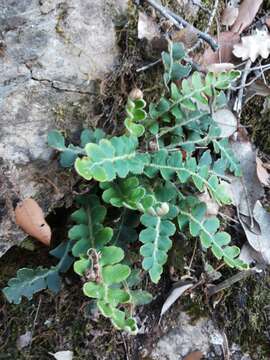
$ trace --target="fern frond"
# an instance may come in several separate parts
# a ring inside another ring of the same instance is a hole
[[[149,160],[148,154],[138,153],[136,150],[138,145],[138,141],[136,137],[120,136],[122,137],[114,137],[109,140],[103,139],[98,144],[90,143],[85,146],[86,157],[76,159],[75,164],[75,168],[79,175],[88,180],[94,179],[100,182],[110,181],[114,180],[117,176],[124,178],[130,173],[137,174],[142,174],[145,165]]]
[[[225,138],[220,140],[212,139],[212,140],[214,147],[215,152],[221,155],[221,159],[225,161],[226,165],[226,169],[227,168],[232,172],[233,172],[235,176],[241,176],[242,174],[240,163],[235,157],[235,156],[230,146],[228,139]]]
[[[176,81],[188,76],[191,70],[191,65],[184,65],[180,62],[184,59],[185,55],[185,50],[182,44],[180,43],[169,43],[169,52],[162,52],[162,59],[165,71],[163,76],[164,82],[166,86],[168,85],[170,81]]]
[[[131,303],[132,299],[129,291],[121,286],[121,285],[129,276],[131,272],[129,266],[119,263],[124,259],[124,253],[122,249],[114,246],[104,247],[100,250],[100,254],[95,253],[95,255],[91,261],[96,263],[93,268],[91,276],[95,278],[95,281],[90,281],[84,284],[83,289],[85,295],[89,297],[97,300],[97,308],[101,311],[102,315],[110,319],[113,325],[120,330],[125,330],[133,334],[137,334],[137,327],[135,319],[130,316],[127,311],[119,309],[119,305]]]
[[[151,161],[146,167],[145,172],[148,176],[153,177],[159,172],[165,180],[170,180],[176,175],[182,184],[191,179],[198,190],[202,192],[206,186],[207,188],[214,199],[221,204],[228,204],[232,202],[226,193],[226,189],[223,184],[216,175],[209,171],[209,166],[205,165],[198,165],[195,158],[191,157],[183,161],[182,154],[181,152],[174,152],[169,154],[165,148],[153,154]]]
[[[180,205],[180,213],[178,219],[178,223],[181,230],[187,225],[189,226],[189,230],[192,236],[199,236],[201,243],[206,249],[210,248],[217,259],[222,259],[228,265],[233,268],[246,269],[247,265],[237,257],[240,253],[240,249],[235,246],[229,246],[231,239],[230,235],[223,231],[219,231],[220,223],[217,217],[206,218],[206,204],[199,202],[195,197],[189,197]]]
[[[172,245],[172,242],[170,238],[176,231],[175,225],[170,221],[159,216],[152,216],[148,214],[141,215],[141,223],[147,228],[142,230],[139,236],[140,241],[144,244],[140,249],[140,253],[144,258],[142,265],[145,270],[148,271],[151,279],[154,283],[158,283],[158,282],[163,271],[163,266],[167,261],[168,256],[167,254]]]

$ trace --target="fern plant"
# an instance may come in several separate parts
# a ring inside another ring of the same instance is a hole
[[[66,146],[64,137],[56,130],[49,133],[48,140],[50,146],[61,152],[60,159],[61,166],[68,167],[74,165],[76,171],[82,178],[95,184],[91,194],[84,195],[77,198],[78,209],[70,216],[74,224],[68,232],[68,251],[74,258],[74,271],[82,277],[84,294],[95,301],[100,313],[110,319],[115,328],[135,334],[138,330],[133,313],[135,305],[151,302],[151,295],[145,291],[132,288],[138,285],[141,279],[129,258],[129,244],[139,241],[140,246],[141,266],[144,274],[149,274],[152,283],[158,283],[163,272],[173,241],[178,241],[176,234],[188,228],[191,236],[200,238],[203,251],[210,249],[215,257],[233,268],[246,269],[247,265],[238,258],[239,249],[231,243],[230,234],[220,230],[220,222],[218,217],[206,217],[206,205],[199,200],[197,195],[207,190],[212,198],[220,205],[230,204],[231,200],[226,191],[226,170],[238,176],[242,175],[240,166],[231,149],[228,140],[220,137],[220,129],[213,119],[212,113],[226,104],[225,92],[239,76],[239,71],[203,75],[198,72],[191,74],[191,66],[185,63],[185,52],[182,44],[169,44],[169,51],[162,54],[165,89],[158,102],[147,105],[143,98],[128,98],[126,108],[125,129],[122,135],[111,137],[98,129],[94,131],[86,130],[82,132],[80,144]],[[23,294],[30,299],[33,293],[47,286],[53,290],[45,270],[38,269],[35,273],[21,270],[4,291],[9,301],[19,302]],[[43,282],[35,285],[35,289],[29,285],[34,277],[43,276]],[[112,207],[117,216],[112,220],[107,215],[107,209],[112,213]]]

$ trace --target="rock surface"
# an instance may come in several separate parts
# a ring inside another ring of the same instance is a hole
[[[114,18],[123,13],[127,6],[127,0],[2,0],[0,4],[0,111],[1,115],[0,122],[0,256],[11,246],[20,242],[25,236],[13,222],[13,208],[18,200],[30,196],[36,198],[46,212],[53,208],[62,197],[69,187],[69,180],[52,160],[52,152],[46,145],[47,131],[56,127],[67,132],[89,126],[94,112],[95,97],[97,93],[97,81],[103,78],[107,72],[111,71],[117,60],[118,52],[114,27]]]
[[[151,360],[179,360],[188,354],[193,351],[199,350],[205,355],[209,352],[210,348],[213,344],[218,345],[223,343],[223,338],[219,331],[214,327],[213,323],[210,319],[204,318],[200,319],[194,323],[186,313],[180,312],[177,318],[175,327],[167,332],[158,342],[151,355]]]
[[[157,340],[149,359],[154,360],[182,360],[189,354],[195,351],[199,351],[203,354],[205,359],[212,360],[221,360],[225,358],[224,354],[229,353],[228,357],[232,360],[252,360],[250,356],[242,353],[240,347],[233,343],[229,349],[226,337],[214,324],[211,318],[200,318],[195,321],[191,319],[187,313],[176,311],[179,314],[173,313],[173,327],[170,321],[165,326],[169,330],[161,338]]]

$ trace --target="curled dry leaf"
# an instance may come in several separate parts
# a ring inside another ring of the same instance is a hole
[[[237,129],[237,120],[234,114],[228,109],[221,109],[213,113],[213,118],[214,120],[218,125],[221,130],[221,132],[220,137],[225,138],[227,138],[231,136]]]
[[[239,8],[239,13],[237,18],[231,30],[232,30],[233,33],[241,34],[253,21],[263,1],[264,0],[243,0]]]
[[[229,71],[234,69],[235,68],[234,64],[230,63],[215,63],[207,66],[207,71],[217,73]]]
[[[48,246],[50,245],[51,237],[51,230],[49,226],[46,222],[44,218],[44,214],[42,210],[36,201],[30,198],[28,198],[17,204],[15,211],[15,216],[16,224],[22,228],[26,233],[32,236],[44,244]]]
[[[193,286],[192,282],[187,284],[183,284],[179,286],[174,288],[164,303],[161,310],[160,317],[161,318],[175,302],[178,298],[179,299],[182,294],[187,290]]]
[[[270,36],[268,31],[262,30],[257,30],[255,34],[248,36],[242,38],[241,44],[234,44],[233,54],[237,57],[243,59],[241,60],[246,60],[250,58],[253,63],[260,55],[264,59],[268,58],[270,51]]]
[[[138,27],[138,38],[140,39],[144,39],[144,38],[150,41],[157,37],[160,37],[160,32],[157,24],[154,20],[154,19],[142,12],[139,12]]]
[[[259,254],[251,254],[252,257],[257,257],[254,259],[258,261],[258,255],[262,258],[263,262],[269,265],[270,263],[270,238],[269,234],[270,222],[270,213],[264,209],[260,202],[261,201],[257,201],[254,208],[253,215],[256,221],[260,227],[260,233],[256,234],[249,229],[245,224],[242,224],[248,241],[252,248]]]
[[[202,359],[203,355],[204,354],[200,351],[195,351],[187,355],[182,359],[184,360],[198,360]]]
[[[240,259],[249,265],[255,262],[262,264],[264,261],[261,254],[252,248],[252,246],[247,242],[242,246],[241,251],[239,256],[239,260]]]
[[[207,68],[207,66],[211,64],[222,63],[230,63],[233,58],[232,49],[233,51],[233,46],[239,42],[240,40],[240,36],[230,31],[225,31],[227,32],[221,32],[219,38],[215,38],[216,42],[217,40],[219,45],[219,50],[215,52],[209,47],[206,49],[203,55],[199,60],[200,64],[204,67]]]
[[[264,166],[262,161],[258,156],[256,159],[257,169],[257,173],[259,181],[265,186],[269,186],[270,181],[270,176],[268,172]]]
[[[222,25],[228,26],[232,26],[235,22],[238,16],[239,12],[239,8],[234,6],[234,4],[230,3],[228,3],[227,7],[223,10],[221,21]]]

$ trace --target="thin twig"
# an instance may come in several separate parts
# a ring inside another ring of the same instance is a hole
[[[234,110],[238,115],[239,119],[241,114],[242,108],[243,98],[244,92],[244,88],[246,83],[247,77],[250,71],[250,66],[251,68],[252,61],[249,59],[246,64],[245,67],[241,81],[240,87],[237,98],[234,105]]]
[[[139,72],[144,71],[162,62],[162,59],[161,58],[157,60],[148,64],[137,69],[136,68],[136,72]]]
[[[36,327],[37,319],[39,312],[42,300],[42,298],[43,297],[39,296],[39,300],[37,308],[34,319],[32,328],[31,333],[31,338],[28,351],[27,358],[30,358],[31,349],[34,335],[35,327]]]
[[[165,17],[173,23],[178,29],[182,29],[184,27],[188,27],[192,30],[191,31],[195,32],[198,36],[200,38],[209,44],[214,51],[218,50],[218,45],[212,37],[206,33],[203,32],[196,28],[181,17],[170,10],[167,9],[153,0],[145,0],[147,3],[158,11]]]
[[[189,276],[190,274],[190,272],[194,258],[196,253],[197,247],[197,239],[196,239],[192,255],[190,262],[187,269],[188,271]]]

